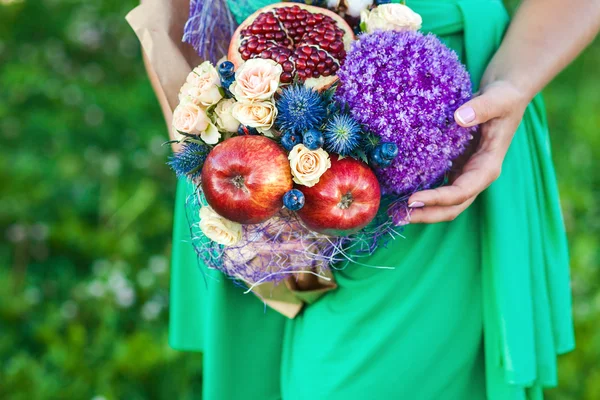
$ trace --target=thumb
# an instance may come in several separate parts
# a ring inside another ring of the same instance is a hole
[[[467,127],[471,127],[488,121],[501,115],[502,113],[502,105],[499,96],[494,96],[491,92],[485,92],[469,101],[456,110],[454,117],[456,121],[460,126]]]

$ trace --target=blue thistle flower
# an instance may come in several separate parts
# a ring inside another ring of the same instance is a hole
[[[178,177],[182,177],[189,176],[193,179],[200,175],[203,165],[211,149],[208,145],[190,142],[186,142],[182,147],[181,150],[175,153],[170,158],[167,164],[168,164]]]
[[[276,120],[276,124],[281,131],[285,133],[303,133],[309,129],[321,125],[326,116],[326,105],[319,93],[312,89],[302,85],[291,85],[284,89],[276,103],[278,111],[278,116]]]
[[[325,129],[325,148],[330,152],[336,153],[343,156],[346,156],[350,154],[357,148],[361,141],[361,125],[353,119],[349,114],[339,114],[333,116],[329,121]]]

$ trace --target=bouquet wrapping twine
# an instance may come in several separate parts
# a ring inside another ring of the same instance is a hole
[[[189,44],[182,42],[183,29],[189,15],[189,0],[147,0],[130,12],[126,18],[128,22],[135,32],[140,41],[147,60],[147,65],[157,76],[159,87],[154,88],[163,92],[156,95],[165,98],[171,113],[178,104],[178,93],[187,76],[192,69],[203,61]],[[252,292],[272,308],[288,318],[293,318],[301,311],[305,304],[309,304],[315,301],[327,292],[337,287],[330,270],[327,269],[323,277],[307,274],[295,274],[287,278],[283,283],[277,284],[269,282],[253,287]],[[229,43],[221,44],[224,56]]]

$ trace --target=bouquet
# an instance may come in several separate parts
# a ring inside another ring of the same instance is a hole
[[[443,184],[448,171],[472,138],[472,128],[462,128],[454,122],[453,112],[472,96],[469,76],[456,54],[433,35],[420,33],[421,17],[403,4],[383,4],[362,10],[359,26],[352,28],[342,16],[329,10],[304,4],[280,3],[258,10],[236,29],[226,58],[215,65],[206,61],[191,71],[179,93],[179,102],[172,120],[181,146],[169,162],[176,174],[193,180],[197,191],[187,201],[194,246],[205,264],[245,283],[250,288],[308,274],[326,279],[331,268],[342,263],[362,264],[360,260],[396,236],[408,221],[408,197],[415,191]]]

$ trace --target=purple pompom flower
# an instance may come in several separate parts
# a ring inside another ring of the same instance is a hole
[[[474,128],[463,128],[455,123],[453,116],[456,109],[471,98],[471,85],[469,75],[456,54],[433,35],[424,35],[418,32],[377,31],[371,34],[361,35],[348,53],[344,64],[338,73],[341,84],[336,94],[337,100],[348,105],[354,118],[385,141],[394,143],[398,146],[399,154],[389,167],[375,169],[381,185],[383,194],[406,195],[418,190],[430,187],[440,180],[452,165],[452,161],[465,149]]]

